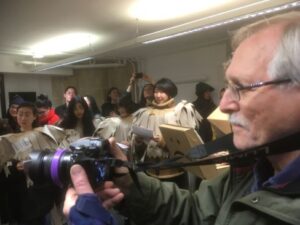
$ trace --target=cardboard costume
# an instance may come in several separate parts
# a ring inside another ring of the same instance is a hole
[[[13,133],[1,136],[0,137],[0,170],[4,165],[9,160],[13,159],[21,161],[26,159],[32,150],[38,150],[42,151],[47,149],[55,151],[58,147],[61,148],[68,148],[69,144],[79,138],[78,134],[73,130],[65,130],[61,128],[51,125],[44,125],[46,126],[36,128],[31,131],[19,133]]]
[[[133,118],[131,115],[125,118],[115,117],[113,117],[107,118],[101,122],[100,122],[96,128],[93,136],[97,136],[104,139],[107,139],[114,136],[117,142],[121,142],[125,141],[129,142],[130,138],[129,133],[131,129]]]
[[[169,158],[170,153],[163,139],[159,126],[162,124],[169,124],[181,126],[194,128],[198,128],[202,119],[199,113],[195,110],[194,106],[186,101],[182,101],[175,106],[174,99],[170,99],[168,102],[161,104],[156,104],[153,102],[151,107],[143,108],[137,111],[134,115],[133,126],[141,127],[153,130],[153,137],[159,137],[160,141],[159,142],[141,137],[136,134],[132,134],[132,150],[133,160],[138,161],[158,161],[163,160]],[[150,174],[159,178],[170,178],[182,174],[182,169],[170,169],[170,171],[165,170],[157,171],[156,175]]]
[[[69,130],[64,130],[58,127],[50,125],[43,126],[27,132],[9,134],[0,136],[0,153],[1,191],[6,193],[5,198],[0,197],[0,215],[2,223],[16,223],[14,222],[25,224],[41,224],[44,219],[45,215],[50,214],[51,224],[56,225],[60,225],[64,223],[65,219],[60,209],[56,208],[54,201],[57,197],[60,190],[53,185],[34,184],[25,174],[24,171],[19,171],[16,166],[19,161],[26,160],[31,152],[35,150],[43,151],[47,149],[54,152],[57,148],[68,148],[69,144],[79,138],[75,131]]]

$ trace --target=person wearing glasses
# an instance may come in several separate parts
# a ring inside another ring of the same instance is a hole
[[[226,71],[225,76],[228,86],[220,102],[220,110],[229,115],[229,120],[232,126],[234,146],[241,152],[268,144],[267,150],[271,153],[274,148],[268,143],[281,140],[282,144],[276,146],[281,152],[273,155],[258,155],[238,164],[231,164],[230,170],[211,180],[203,180],[195,193],[179,189],[175,184],[161,182],[142,173],[137,174],[140,190],[128,174],[121,177],[115,177],[113,182],[106,182],[102,191],[98,193],[102,198],[102,206],[109,208],[122,201],[121,208],[125,209],[131,220],[136,224],[241,224],[245,225],[256,224],[264,225],[271,224],[300,224],[300,172],[299,168],[300,160],[299,134],[300,130],[300,70],[300,12],[289,12],[256,22],[242,28],[235,33],[232,43],[233,52],[231,61]],[[111,153],[119,159],[127,160],[111,139]],[[128,173],[128,168],[123,167],[115,169],[116,173]],[[297,138],[291,139],[295,134]],[[78,180],[81,175],[76,176]]]
[[[36,101],[35,103],[37,110],[39,124],[42,126],[47,124],[50,125],[54,125],[58,124],[59,120],[60,120],[59,116],[55,113],[55,109],[52,107],[52,103],[49,99],[47,95],[42,94],[38,96]]]

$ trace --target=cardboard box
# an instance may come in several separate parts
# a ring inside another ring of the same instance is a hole
[[[182,155],[186,154],[192,147],[204,143],[198,134],[195,129],[191,128],[177,126],[175,125],[163,124],[159,126],[159,127],[168,148],[172,156],[179,154]],[[214,177],[218,175],[220,171],[218,170],[216,164],[211,165],[197,166],[187,167],[183,168],[195,175],[204,179],[209,179]],[[181,160],[183,162],[192,162],[186,158]]]
[[[231,126],[229,122],[229,115],[222,112],[221,112],[219,107],[217,107],[208,117],[209,122],[213,125],[213,127],[218,129],[222,134],[228,134],[232,132]]]

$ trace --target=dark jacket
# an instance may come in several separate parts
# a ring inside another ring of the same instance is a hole
[[[212,140],[213,136],[212,128],[210,123],[207,119],[207,118],[216,108],[217,107],[211,99],[210,100],[206,100],[202,98],[198,98],[197,100],[193,102],[194,105],[196,109],[200,114],[203,118],[202,122],[201,120],[201,125],[199,128],[198,132],[204,142],[207,142]]]
[[[105,117],[109,117],[111,112],[116,112],[114,113],[118,114],[118,106],[117,104],[113,104],[109,102],[104,102],[106,103],[103,103],[101,107],[102,115]]]
[[[55,114],[57,115],[62,119],[66,116],[67,112],[67,105],[65,104],[64,104],[57,106],[55,109]]]
[[[131,219],[137,224],[150,225],[170,224],[177,225],[202,225],[200,224],[211,225],[215,224],[222,225],[250,225],[254,224],[259,225],[300,224],[300,182],[293,183],[289,189],[284,189],[278,192],[265,189],[250,193],[250,190],[253,183],[253,173],[251,168],[238,175],[231,170],[211,180],[204,180],[197,191],[193,193],[189,191],[179,189],[175,184],[160,182],[156,179],[149,177],[142,173],[138,174],[139,181],[143,195],[133,184],[125,202],[125,206]]]

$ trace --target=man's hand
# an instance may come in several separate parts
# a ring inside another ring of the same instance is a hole
[[[79,195],[91,193],[95,193],[94,192],[89,182],[87,175],[82,166],[78,165],[73,165],[70,172],[73,185],[73,187],[68,189],[65,199],[64,204],[63,211],[66,216],[68,216],[71,208],[75,205]],[[118,179],[122,179],[122,184],[120,188],[115,185],[112,181],[106,181],[101,187],[96,190],[96,194],[101,198],[102,202],[102,206],[107,209],[111,208],[122,201],[124,197],[124,193],[121,190],[121,188],[126,189],[130,183],[131,179],[129,175],[123,175],[125,176]],[[126,156],[118,146],[116,143],[114,138],[109,138],[110,146],[110,151],[113,156],[118,159],[125,161],[128,160]],[[119,168],[115,168],[115,172],[121,174],[125,174],[129,173],[128,167],[121,167]]]
[[[120,187],[117,187],[114,182],[110,181],[108,181],[104,182],[103,186],[97,191],[98,196],[101,198],[103,207],[107,209],[111,208],[122,201],[124,197],[124,190],[122,190],[127,188],[127,184],[131,182],[131,179],[129,175],[125,175],[119,178],[115,178],[115,180],[122,179],[122,182],[120,182]],[[114,138],[110,138],[109,140],[110,144],[110,153],[116,158],[124,161],[128,161],[126,156],[116,143],[115,139]],[[127,167],[118,167],[120,168],[115,168],[115,173],[120,174],[124,174],[129,173],[129,171]],[[124,186],[121,184],[125,184]]]
[[[79,165],[73,165],[70,172],[72,181],[74,187],[68,189],[65,198],[63,209],[64,214],[68,217],[71,208],[75,205],[77,199],[80,194],[94,193],[88,180],[86,173],[83,168]]]

